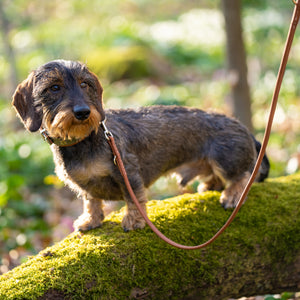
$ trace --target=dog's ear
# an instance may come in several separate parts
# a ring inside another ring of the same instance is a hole
[[[98,78],[94,73],[89,71],[94,80],[95,84],[96,84],[97,94],[98,101],[97,105],[97,109],[101,116],[101,120],[103,120],[105,119],[105,115],[103,105],[103,99],[102,97],[103,93],[103,89],[100,82]]]
[[[34,72],[29,74],[28,78],[23,81],[23,82],[19,84],[13,96],[12,104],[16,110],[19,116],[27,130],[33,132],[37,131],[40,127],[42,122],[42,113],[38,111],[33,102],[33,98],[32,91],[33,93],[34,76]]]

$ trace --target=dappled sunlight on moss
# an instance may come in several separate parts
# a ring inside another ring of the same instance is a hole
[[[190,290],[200,286],[205,287],[202,292],[203,297],[219,291],[209,289],[210,284],[220,283],[219,290],[226,294],[229,290],[231,295],[237,294],[246,280],[257,280],[258,284],[263,284],[264,279],[258,276],[263,271],[257,266],[263,262],[263,268],[272,269],[272,282],[276,283],[276,276],[285,276],[280,271],[280,265],[288,263],[292,263],[300,246],[299,234],[300,218],[298,210],[300,195],[300,174],[270,180],[261,184],[254,184],[246,202],[235,220],[220,238],[212,245],[202,250],[194,251],[183,251],[172,247],[159,240],[149,228],[127,233],[123,232],[120,224],[124,213],[124,208],[109,215],[105,220],[102,228],[93,230],[84,234],[73,233],[61,242],[44,250],[38,255],[31,258],[25,263],[0,277],[0,299],[21,299],[25,298],[36,299],[51,289],[69,296],[73,299],[89,299],[100,297],[104,299],[125,299],[136,288],[146,291],[147,298],[160,299],[174,295],[178,297],[185,295]],[[208,192],[201,194],[186,194],[161,201],[149,201],[148,206],[149,217],[159,229],[169,237],[179,242],[193,245],[203,242],[212,236],[223,224],[231,212],[223,210],[218,201],[220,192]],[[228,269],[225,274],[233,276],[230,280],[224,277],[224,268]]]

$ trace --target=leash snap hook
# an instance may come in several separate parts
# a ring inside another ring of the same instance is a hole
[[[111,137],[112,139],[113,135],[108,129],[105,124],[106,119],[104,119],[101,123],[102,128],[103,126],[104,132],[104,133],[106,140],[110,140]]]

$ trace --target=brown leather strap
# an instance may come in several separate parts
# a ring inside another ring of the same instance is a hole
[[[179,244],[171,240],[162,234],[153,224],[149,219],[146,213],[141,206],[133,191],[127,176],[126,171],[119,152],[116,146],[113,136],[106,127],[104,122],[101,123],[105,131],[105,135],[111,148],[120,171],[123,177],[130,196],[137,207],[140,213],[154,233],[168,244],[181,249],[192,250],[203,248],[210,244],[220,236],[233,220],[240,209],[255,179],[264,156],[269,139],[274,116],[277,104],[279,94],[288,58],[296,28],[299,21],[300,11],[300,4],[294,0],[295,6],[283,55],[278,73],[277,80],[273,96],[268,120],[260,152],[258,156],[257,161],[251,176],[242,194],[236,207],[227,221],[219,231],[210,239],[204,243],[196,246],[188,246]]]

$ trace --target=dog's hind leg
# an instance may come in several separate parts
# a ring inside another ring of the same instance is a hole
[[[83,214],[79,216],[77,220],[75,221],[73,226],[75,231],[87,231],[96,228],[100,227],[104,218],[104,215],[102,207],[102,200],[95,198],[89,197],[86,195],[84,195],[83,198],[84,209]]]
[[[250,172],[245,172],[242,177],[238,180],[232,181],[228,181],[225,189],[222,193],[220,198],[220,202],[225,209],[229,208],[233,208],[236,206],[239,199],[250,177]]]

